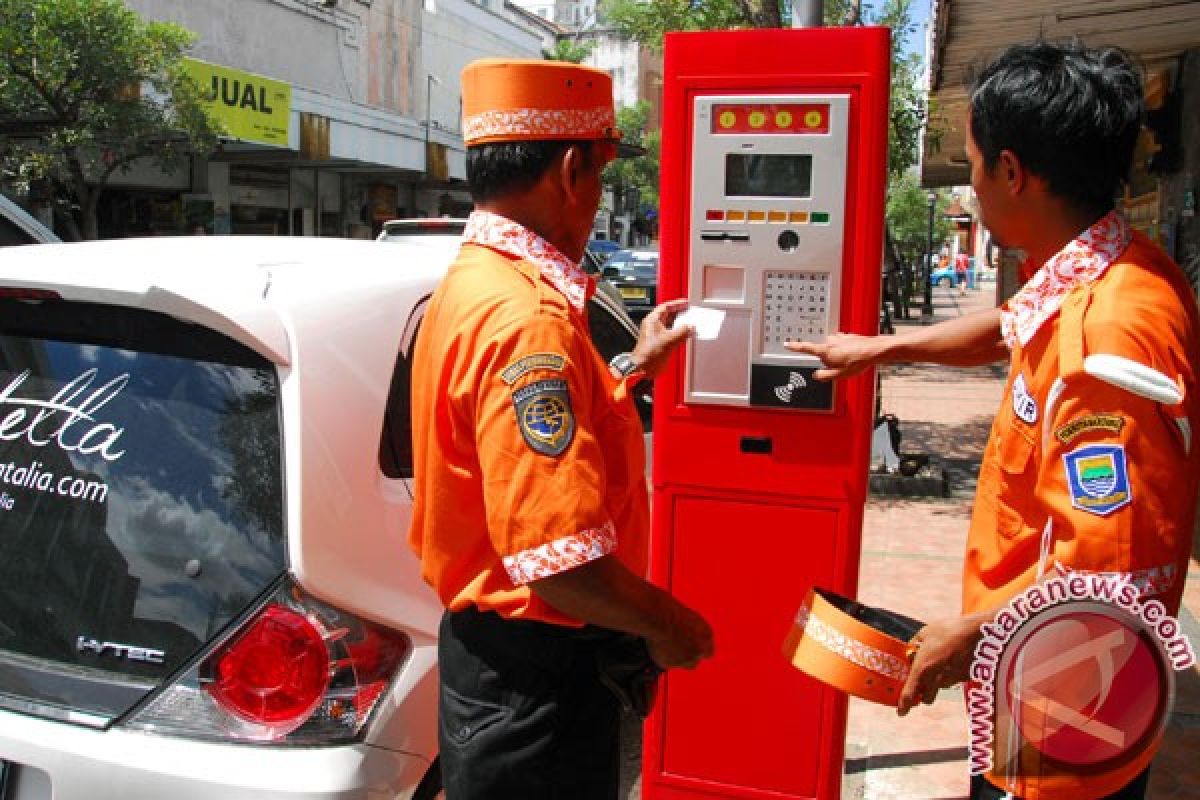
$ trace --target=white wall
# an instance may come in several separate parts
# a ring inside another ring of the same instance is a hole
[[[506,56],[525,58],[541,58],[541,40],[535,32],[517,24],[505,16],[466,0],[437,0],[435,10],[422,12],[421,62],[425,72],[419,76],[418,92],[422,99],[417,116],[424,121],[427,74],[435,75],[440,83],[432,85],[429,112],[433,123],[431,139],[449,144],[455,139],[461,142],[461,95],[460,72],[467,64],[479,58]]]
[[[126,0],[127,5],[147,19],[177,22],[198,35],[192,55],[199,59],[236,68],[358,102],[366,102],[366,36],[364,15],[370,6],[357,0],[342,0],[335,8],[327,9],[310,0]]]

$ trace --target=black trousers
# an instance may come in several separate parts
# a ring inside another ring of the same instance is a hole
[[[597,670],[597,652],[619,634],[591,627],[580,630],[534,622],[504,620],[494,613],[471,610],[446,613],[441,620],[439,639],[440,700],[439,711],[439,745],[443,779],[447,800],[615,800],[618,790],[619,768],[618,740],[619,708],[616,696],[601,684]]]
[[[1144,800],[1148,786],[1149,774],[1149,768],[1135,778],[1131,783],[1114,793],[1107,796],[1102,800]],[[999,800],[1005,797],[1005,792],[995,787],[981,776],[977,775],[972,777],[970,800]],[[1080,797],[1080,800],[1094,800],[1090,798]]]

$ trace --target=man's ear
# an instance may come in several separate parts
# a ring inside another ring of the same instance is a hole
[[[1010,149],[1000,151],[995,168],[999,175],[1004,181],[1012,195],[1018,195],[1025,190],[1030,175],[1018,157]]]
[[[581,147],[573,144],[564,150],[559,167],[559,178],[565,201],[573,202],[577,200],[585,170],[588,166],[586,156]]]

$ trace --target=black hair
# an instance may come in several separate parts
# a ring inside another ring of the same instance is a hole
[[[1045,179],[1051,192],[1082,210],[1101,214],[1113,208],[1113,200],[1129,173],[1144,110],[1140,75],[1127,54],[1116,47],[1088,48],[1078,41],[1063,43],[1040,42],[1011,46],[970,80],[970,132],[990,174],[1003,150],[1011,150],[1028,171]]]
[[[473,201],[478,204],[531,188],[571,145],[581,146],[589,164],[591,157],[591,142],[570,140],[541,140],[492,143],[468,147],[466,159],[467,182]]]

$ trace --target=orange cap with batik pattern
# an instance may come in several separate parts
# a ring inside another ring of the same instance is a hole
[[[563,140],[620,142],[621,134],[617,128],[612,92],[612,79],[606,72],[573,63],[539,60],[489,58],[472,62],[461,72],[464,141],[468,147],[497,142]],[[637,155],[633,152],[621,152],[617,155]],[[629,151],[629,146],[620,146],[619,151]]]

